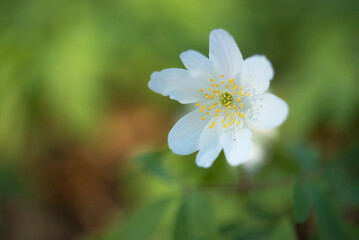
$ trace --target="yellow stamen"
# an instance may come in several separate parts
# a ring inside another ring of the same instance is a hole
[[[197,103],[196,106],[200,106],[201,104],[202,103]]]
[[[207,115],[209,115],[209,112],[206,112]]]
[[[211,88],[208,88],[208,91],[211,91]]]
[[[213,115],[216,116],[218,116],[218,114]]]
[[[218,109],[214,112],[220,112],[220,110]]]
[[[232,106],[227,106],[227,109],[230,109],[231,107]]]
[[[247,93],[247,96],[250,96],[251,94],[252,93]]]
[[[228,126],[226,125],[222,126],[225,128]]]
[[[215,80],[211,79],[209,80],[213,82]]]
[[[229,122],[228,125],[231,125],[231,122]]]
[[[204,89],[200,89],[201,93],[203,90]]]
[[[205,118],[206,117],[202,117],[201,120],[204,120]]]
[[[245,118],[245,116],[242,112],[241,117],[244,118]]]
[[[224,75],[221,75],[222,78],[224,78]]]

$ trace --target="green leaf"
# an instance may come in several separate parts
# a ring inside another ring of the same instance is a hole
[[[319,155],[318,151],[312,146],[303,144],[299,144],[293,148],[292,152],[294,156],[294,159],[298,164],[302,172],[308,172],[315,166],[318,159]]]
[[[217,239],[217,228],[215,222],[214,212],[210,203],[207,196],[202,193],[198,192],[193,192],[186,197],[183,201],[178,211],[175,223],[174,230],[174,240],[208,240]]]
[[[171,179],[171,174],[164,168],[161,160],[163,157],[164,152],[156,152],[152,153],[144,154],[138,157],[134,160],[137,163],[147,171],[156,176],[165,180],[167,180]]]
[[[348,239],[343,226],[341,220],[333,208],[330,202],[326,196],[325,196],[315,188],[311,188],[311,196],[313,203],[314,209],[316,216],[318,227],[318,231],[321,239],[330,240],[334,240],[339,239],[343,240]]]
[[[100,239],[107,240],[117,239],[126,240],[148,240],[158,227],[170,204],[172,199],[170,198],[166,198],[155,202],[142,208],[136,212],[124,226],[109,233],[105,237]]]
[[[296,240],[297,238],[293,225],[287,217],[284,217],[277,223],[272,233],[271,238],[271,239],[276,240]]]
[[[294,219],[296,223],[301,223],[307,220],[310,214],[312,206],[311,205],[310,199],[308,195],[308,191],[307,186],[300,182],[298,182],[294,185],[293,198]]]

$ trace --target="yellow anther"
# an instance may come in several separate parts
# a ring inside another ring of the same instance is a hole
[[[212,105],[211,107],[212,109],[215,108],[215,105]]]
[[[212,125],[215,125],[215,122],[212,122]]]
[[[218,116],[218,114],[213,115],[216,116]]]
[[[204,89],[200,89],[201,93],[203,90]]]
[[[233,85],[236,85],[235,81],[234,83],[233,81]],[[238,86],[237,85],[237,87],[238,87]]]
[[[236,114],[232,113],[232,117],[234,117],[234,115]]]
[[[212,109],[211,108],[207,108],[208,111]]]
[[[241,115],[242,118],[245,118],[245,116],[243,112]]]
[[[232,97],[234,94],[234,92],[231,92]]]
[[[227,106],[230,105],[230,102],[228,102],[224,104]]]
[[[224,123],[224,120],[222,120],[222,123]]]
[[[211,91],[211,88],[208,88],[208,91]]]
[[[220,103],[216,102],[215,101],[214,105],[218,105]]]
[[[240,108],[243,109],[243,105],[241,105]]]
[[[211,79],[209,80],[213,82],[215,80]]]
[[[235,85],[233,88],[233,91],[235,91],[237,87]]]
[[[242,88],[243,87],[238,88],[241,90]]]
[[[200,112],[201,114],[203,111],[203,109],[201,109]]]
[[[205,97],[208,99],[210,99],[210,97],[208,96]]]
[[[213,127],[213,125],[212,125],[208,128],[212,129]]]
[[[229,122],[228,125],[231,125],[231,122]]]
[[[216,93],[217,93],[217,90],[214,90],[211,92]]]
[[[228,85],[227,83],[226,86],[227,90],[229,86]]]
[[[239,122],[237,122],[237,127],[239,124]]]
[[[233,78],[231,79],[229,79],[229,83],[231,83],[235,80]]]
[[[240,115],[240,112],[237,112],[237,115]]]
[[[211,98],[213,99],[214,98],[214,94],[211,94]]]
[[[219,84],[216,84],[216,87],[219,87]]]
[[[222,78],[224,78],[224,75],[221,75]]]
[[[196,106],[200,106],[201,104],[202,103],[197,103]]]
[[[225,115],[227,118],[228,114],[228,113],[226,113]]]
[[[231,121],[231,117],[228,117],[228,121]]]
[[[215,87],[217,85],[213,84],[212,83],[212,87]]]
[[[239,91],[238,94],[240,95],[242,92],[243,91]]]
[[[205,118],[206,117],[202,117],[201,120],[204,120]]]
[[[227,111],[225,110],[227,109],[223,109],[223,112]]]
[[[206,112],[207,115],[209,115],[209,112]]]
[[[208,96],[208,93],[206,93],[205,96]]]
[[[228,126],[226,125],[222,126],[225,128]]]
[[[252,93],[247,93],[247,96],[250,96],[251,94]]]
[[[232,106],[227,106],[227,109],[230,109],[231,107]]]
[[[225,82],[222,81],[219,83],[223,84]]]
[[[241,102],[241,98],[239,96],[237,100],[239,102]]]
[[[214,112],[220,112],[220,110],[218,109]]]
[[[233,107],[236,111],[237,109],[236,105],[233,105]]]
[[[235,120],[235,119],[232,120],[234,124]]]
[[[207,105],[202,105],[201,109],[202,108],[205,108],[206,106]]]

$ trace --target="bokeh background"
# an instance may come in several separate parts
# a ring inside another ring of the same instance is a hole
[[[227,240],[246,239],[359,239],[359,93],[359,2],[355,0],[242,0],[197,0],[138,0],[132,1],[110,0],[97,1],[93,0],[2,0],[0,4],[0,239],[26,240],[59,239],[202,240],[221,239]],[[255,133],[255,145],[249,162],[236,168],[229,167],[222,154],[210,169],[201,169],[195,165],[194,156],[176,156],[167,149],[167,134],[174,123],[191,108],[149,91],[147,86],[151,73],[165,68],[183,67],[178,56],[183,50],[194,49],[208,55],[208,34],[214,28],[224,28],[235,38],[245,58],[255,54],[264,54],[272,61],[276,74],[271,86],[271,91],[287,101],[290,107],[290,114],[287,120],[278,130]]]

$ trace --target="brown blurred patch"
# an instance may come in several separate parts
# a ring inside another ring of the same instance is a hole
[[[38,190],[45,203],[50,205],[52,210],[51,214],[67,220],[63,222],[65,226],[70,221],[75,229],[67,227],[63,229],[71,229],[72,233],[63,233],[67,236],[71,234],[73,238],[79,234],[91,231],[95,231],[112,219],[113,214],[120,208],[125,207],[127,197],[122,189],[125,183],[119,181],[121,172],[125,172],[127,167],[126,160],[134,151],[144,146],[150,146],[163,145],[166,141],[170,123],[168,116],[155,107],[143,106],[125,107],[113,111],[106,120],[99,124],[97,134],[92,138],[81,144],[69,144],[69,140],[54,141],[48,150],[35,164],[35,172],[40,186]]]

